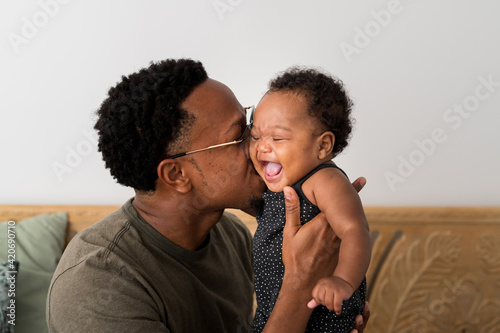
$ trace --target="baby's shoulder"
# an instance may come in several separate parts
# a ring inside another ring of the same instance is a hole
[[[347,176],[342,169],[332,162],[333,163],[327,163],[324,167],[312,174],[309,178],[304,184],[308,183],[308,181],[312,185],[323,186],[325,181],[330,182],[349,182]]]
[[[304,194],[312,203],[317,204],[316,196],[323,194],[326,192],[330,192],[333,190],[344,187],[345,185],[350,184],[349,180],[343,171],[334,164],[332,163],[332,167],[324,167],[313,174],[302,184],[302,190]]]

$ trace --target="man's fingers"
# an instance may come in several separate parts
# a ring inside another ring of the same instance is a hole
[[[355,329],[350,332],[351,333],[363,333],[364,329],[366,328],[367,322],[370,316],[370,312],[369,303],[365,301],[365,306],[363,312],[363,316],[359,315],[356,316],[355,321]]]
[[[357,315],[355,319],[355,321],[356,327],[363,328],[364,328],[364,324],[363,317],[361,315]]]
[[[360,192],[362,188],[366,185],[366,179],[363,177],[358,177],[352,184],[353,186],[357,192]]]
[[[287,186],[283,190],[285,198],[286,217],[286,221],[284,229],[284,235],[291,232],[294,234],[296,233],[298,228],[301,226],[300,217],[300,202],[298,197],[296,193],[292,188]]]
[[[368,301],[367,302],[366,300],[365,305],[363,312],[363,318],[362,325],[363,323],[363,328],[367,326],[366,325],[369,319],[370,315],[370,309]]]

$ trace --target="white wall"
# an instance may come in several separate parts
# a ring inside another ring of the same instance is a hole
[[[133,195],[133,191],[114,182],[96,150],[93,114],[105,97],[108,89],[122,77],[148,65],[150,61],[187,56],[203,61],[210,76],[231,86],[242,104],[257,103],[273,75],[291,65],[297,64],[320,67],[344,79],[355,102],[356,129],[348,149],[336,160],[353,179],[363,174],[369,181],[361,196],[365,205],[500,205],[500,42],[500,2],[492,0],[466,1],[443,0],[439,1],[419,0],[333,1],[195,0],[104,1],[90,0],[25,0],[0,3],[0,95],[1,125],[0,204],[120,204]]]

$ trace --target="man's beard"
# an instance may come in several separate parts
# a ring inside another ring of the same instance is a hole
[[[258,196],[253,196],[250,200],[250,206],[251,208],[254,212],[257,217],[261,215],[262,215],[264,207],[264,201],[262,197],[261,196],[257,197]]]

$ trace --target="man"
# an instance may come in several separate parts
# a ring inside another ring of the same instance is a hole
[[[121,208],[93,226],[79,233],[67,247],[52,280],[47,302],[47,320],[50,332],[248,332],[252,314],[253,278],[250,232],[235,216],[224,212],[224,208],[258,209],[264,186],[247,157],[241,144],[248,135],[244,109],[228,87],[208,77],[201,63],[189,59],[162,61],[122,79],[109,93],[98,112],[99,118],[95,127],[99,134],[99,148],[112,175],[120,183],[134,188],[136,195]],[[287,203],[288,216],[283,249],[285,275],[278,301],[265,329],[269,332],[303,332],[311,311],[307,306],[313,286],[319,278],[332,272],[326,260],[313,262],[310,258],[323,258],[328,249],[324,244],[333,237],[325,220],[318,219],[301,228],[298,213],[298,198],[292,194]],[[316,238],[320,240],[314,248],[309,245]]]

